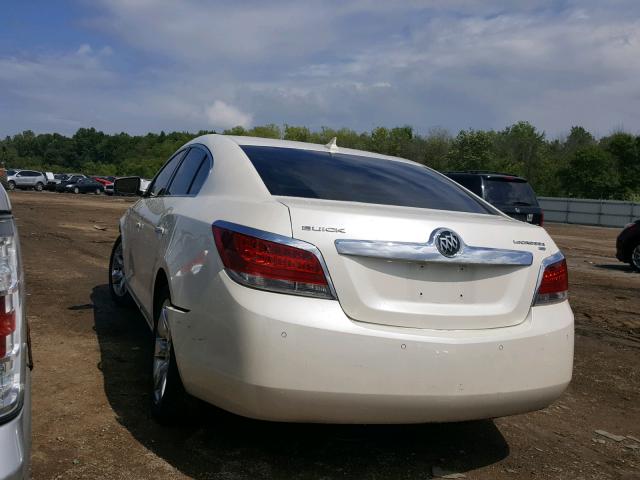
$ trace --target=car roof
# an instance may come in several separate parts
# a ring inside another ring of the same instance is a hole
[[[240,146],[261,146],[298,149],[325,152],[332,152],[339,153],[399,161],[412,163],[416,163],[403,158],[385,155],[373,152],[347,148],[337,145],[337,150],[330,150],[327,145],[304,142],[256,137],[210,134],[198,138],[209,137],[222,137],[231,141]]]
[[[512,174],[489,171],[475,170],[470,170],[466,171],[448,171],[443,173],[448,176],[454,175],[458,175],[477,176],[487,178],[500,178],[520,182],[528,182],[525,178]]]

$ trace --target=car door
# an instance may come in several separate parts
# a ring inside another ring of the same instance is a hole
[[[88,178],[83,180],[83,187],[82,189],[83,193],[95,193],[96,189],[100,189],[100,184],[92,179]]]
[[[163,240],[164,235],[160,229],[156,230],[156,226],[163,215],[165,210],[166,193],[175,172],[188,149],[183,149],[178,152],[166,163],[153,180],[143,197],[132,207],[127,219],[126,229],[125,264],[129,265],[127,269],[127,282],[134,295],[147,314],[151,315],[153,311],[152,304],[152,278],[156,261],[160,253],[156,251],[158,243]]]
[[[142,276],[139,280],[145,285],[145,292],[149,292],[148,305],[152,308],[152,292],[156,273],[163,259],[178,219],[175,212],[177,205],[194,196],[190,192],[195,176],[204,160],[207,156],[208,150],[198,146],[191,146],[182,159],[165,190],[155,197],[148,197],[145,203],[145,207],[139,210],[140,220],[143,226],[141,239],[145,251],[138,257],[138,266],[142,272]]]
[[[16,174],[15,181],[16,185],[22,187],[26,187],[30,185],[29,171],[21,171]]]
[[[28,181],[27,185],[31,187],[35,186],[36,183],[39,178],[39,172],[32,171],[28,171],[26,177]]]

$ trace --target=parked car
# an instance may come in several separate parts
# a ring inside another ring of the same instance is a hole
[[[460,172],[445,172],[446,175],[477,195],[493,205],[511,217],[524,222],[543,226],[544,214],[538,202],[534,191],[526,179],[513,175],[484,171],[462,171]]]
[[[114,180],[115,180],[115,177],[108,177],[94,176],[90,178],[92,178],[96,181],[104,185],[105,187],[109,185],[112,185]]]
[[[44,173],[31,170],[19,170],[13,175],[8,176],[7,180],[9,189],[12,190],[16,188],[25,189],[32,188],[38,191],[42,191],[47,183],[47,179]]]
[[[629,263],[635,270],[640,271],[640,219],[626,225],[617,238],[616,245],[616,256],[618,260],[625,263]]]
[[[104,192],[104,185],[97,181],[92,178],[81,178],[74,182],[66,182],[64,187],[65,191],[77,194],[82,193],[94,193],[98,195]]]
[[[64,176],[56,186],[56,192],[67,192],[68,190],[66,189],[67,185],[77,183],[79,180],[88,178],[82,174],[64,174]]]
[[[572,377],[574,319],[567,298],[567,266],[563,255],[544,229],[513,220],[445,176],[414,162],[367,152],[312,144],[246,137],[207,135],[196,138],[176,152],[153,179],[146,193],[122,216],[110,260],[109,288],[115,303],[136,303],[154,334],[151,410],[163,422],[185,414],[187,393],[242,416],[279,421],[355,423],[396,423],[456,421],[504,416],[544,408],[562,393]],[[116,179],[115,192],[140,193],[139,177]]]
[[[23,273],[18,234],[13,216],[10,202],[4,189],[0,186],[0,269],[0,294],[3,299],[0,311],[0,479],[20,479],[29,477],[31,441],[31,377],[29,363],[29,345],[24,304],[25,297]]]
[[[67,178],[67,174],[51,174],[53,175],[52,179],[50,176],[50,172],[47,172],[46,174],[48,181],[46,185],[45,184],[45,189],[49,191],[56,191],[57,186],[65,179]]]

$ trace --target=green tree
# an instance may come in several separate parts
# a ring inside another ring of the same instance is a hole
[[[617,171],[615,157],[594,145],[581,148],[575,152],[566,169],[561,172],[561,180],[568,195],[573,197],[603,199],[609,199],[614,198],[618,187],[619,179]]]
[[[453,140],[449,132],[443,129],[437,128],[429,131],[425,137],[418,137],[415,141],[420,143],[418,150],[422,156],[415,160],[437,170],[445,171],[449,169],[449,153],[452,147]]]
[[[307,127],[293,126],[289,125],[285,125],[284,130],[284,134],[283,138],[286,140],[298,141],[305,142],[309,142],[311,137],[311,131]]]
[[[538,132],[534,126],[529,123],[524,121],[520,121],[508,127],[499,133],[497,140],[498,159],[497,166],[497,170],[505,170],[511,173],[516,173],[523,176],[536,186],[544,152],[545,142],[545,136],[544,132]]]
[[[601,140],[601,144],[605,151],[609,152],[615,159],[617,172],[620,180],[619,191],[617,197],[625,199],[630,199],[639,192],[638,183],[638,179],[640,179],[640,137],[635,137],[628,133],[618,132]]]
[[[488,170],[493,168],[495,156],[494,155],[494,145],[495,133],[478,130],[461,130],[452,143],[448,156],[448,162],[451,168],[455,170]]]

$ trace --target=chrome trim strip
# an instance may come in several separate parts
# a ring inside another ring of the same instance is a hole
[[[456,233],[461,243],[460,252],[448,258],[440,253],[435,244],[435,237],[441,230],[448,230],[454,233],[451,229],[437,228],[432,233],[427,243],[359,240],[341,239],[335,240],[335,246],[340,255],[360,256],[393,260],[434,263],[476,264],[481,265],[497,265],[530,266],[533,262],[533,256],[532,252],[471,246],[465,244],[461,237]]]
[[[565,257],[560,250],[554,254],[543,259],[540,266],[537,279],[531,306],[535,306],[539,288],[542,282],[543,277],[546,267],[553,264],[563,260]],[[542,303],[541,305],[552,303],[558,303],[564,299],[557,302]]]
[[[325,261],[319,249],[313,244],[300,240],[274,233],[249,227],[239,224],[222,220],[216,220],[213,225],[240,233],[259,238],[263,240],[270,241],[283,244],[308,251],[316,256],[322,268],[328,284],[329,290],[333,298],[332,299],[338,300],[337,294],[335,289]]]

